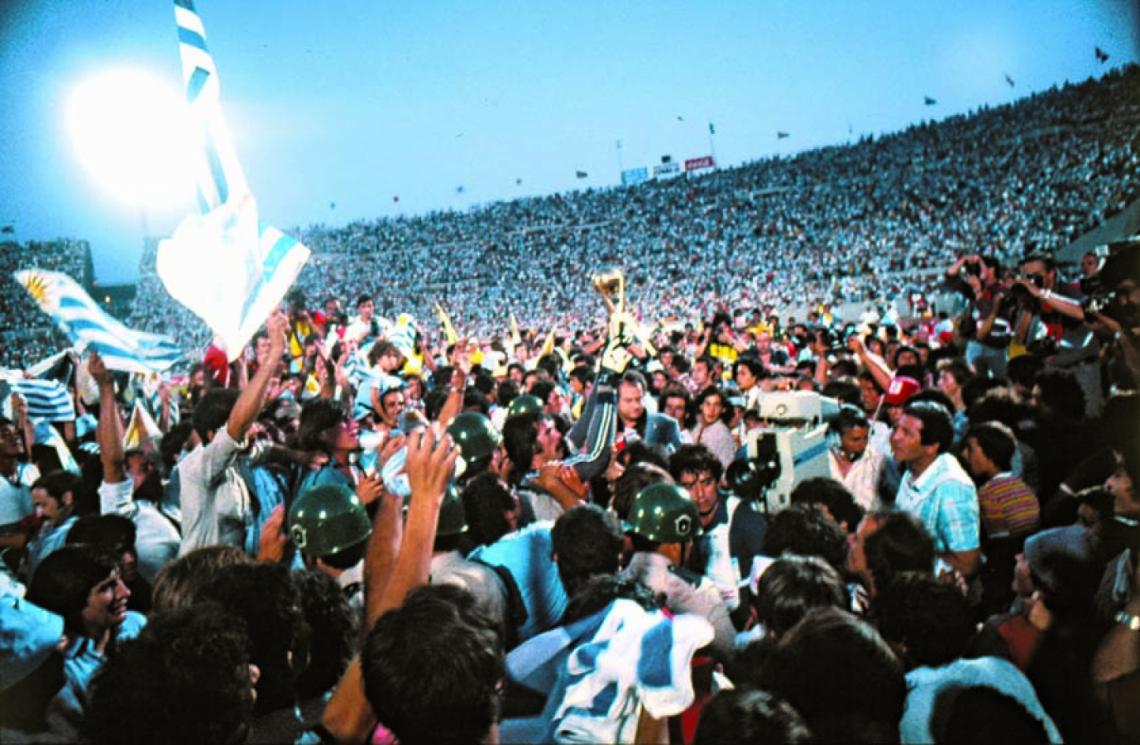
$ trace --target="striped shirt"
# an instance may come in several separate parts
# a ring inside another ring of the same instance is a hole
[[[982,524],[986,535],[990,538],[1025,536],[1039,527],[1040,509],[1037,497],[1022,479],[1010,473],[999,473],[979,489],[978,494]]]

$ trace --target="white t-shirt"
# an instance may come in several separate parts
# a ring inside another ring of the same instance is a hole
[[[182,459],[179,463],[181,491],[182,539],[179,555],[184,555],[198,548],[221,544],[244,548],[246,520],[251,516],[251,501],[247,486],[237,471],[236,460],[244,446],[229,435],[226,426],[221,426],[210,443],[201,445]]]
[[[150,502],[135,502],[133,498],[133,482],[129,479],[115,484],[102,482],[99,488],[101,514],[120,514],[130,519],[136,524],[136,539],[135,546],[138,556],[139,572],[151,584],[159,570],[178,556],[181,537],[173,522]]]

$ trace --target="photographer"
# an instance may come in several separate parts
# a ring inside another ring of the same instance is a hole
[[[1081,280],[1088,298],[1081,304],[1090,327],[1103,339],[1113,339],[1106,356],[1105,372],[1108,376],[1110,385],[1134,390],[1140,381],[1140,345],[1136,336],[1140,329],[1140,241],[1136,237],[1108,245],[1108,254],[1100,264],[1096,273]]]
[[[969,314],[961,323],[960,331],[966,340],[966,361],[978,375],[999,378],[1006,376],[1007,350],[1012,337],[1011,327],[1003,311],[1004,292],[1000,280],[1001,265],[995,258],[978,254],[972,254],[958,258],[946,271],[946,283],[949,288],[965,296],[970,302]]]
[[[1015,335],[1033,352],[1044,358],[1048,368],[1072,370],[1085,395],[1086,414],[1093,416],[1098,414],[1103,404],[1099,358],[1100,342],[1090,325],[1082,305],[1084,294],[1079,283],[1065,283],[1060,280],[1053,257],[1045,254],[1031,254],[1020,263],[1020,275],[1010,293],[1018,302],[1021,311]]]

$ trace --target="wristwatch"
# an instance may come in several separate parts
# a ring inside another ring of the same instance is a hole
[[[1122,610],[1116,613],[1114,617],[1114,621],[1126,627],[1132,631],[1140,631],[1140,616],[1134,615]]]

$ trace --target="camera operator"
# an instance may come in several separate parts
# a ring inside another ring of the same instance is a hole
[[[1000,279],[1001,265],[994,257],[972,254],[958,258],[946,271],[946,283],[949,288],[965,296],[970,302],[970,311],[959,328],[966,341],[966,360],[977,375],[995,378],[1005,377],[1008,345],[1012,339],[1012,328],[1005,315],[1004,294]]]
[[[1071,370],[1080,384],[1086,400],[1086,415],[1098,415],[1103,402],[1099,355],[1101,344],[1090,323],[1097,319],[1087,318],[1082,304],[1085,294],[1079,283],[1067,283],[1060,280],[1054,258],[1046,254],[1030,254],[1020,263],[1020,273],[1012,291],[1022,309],[1015,334],[1030,350],[1044,359],[1047,367]]]

